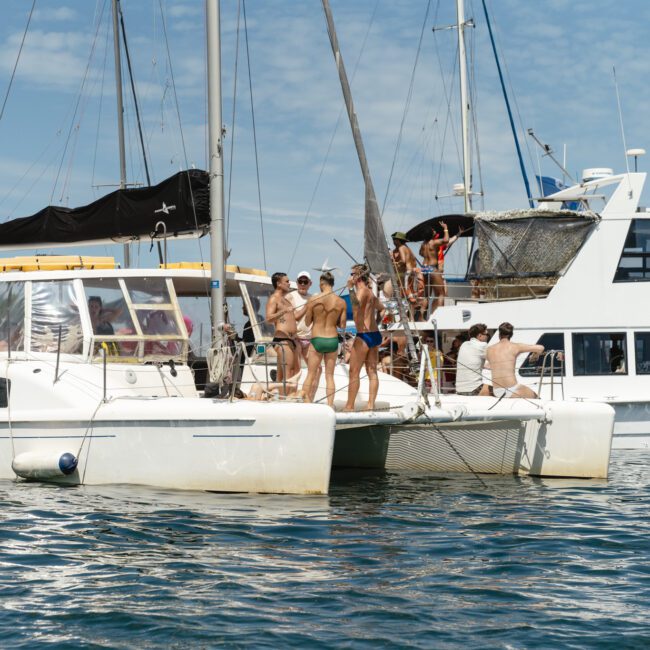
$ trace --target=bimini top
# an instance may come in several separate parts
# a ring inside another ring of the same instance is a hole
[[[19,218],[0,224],[0,248],[7,249],[52,244],[64,245],[77,242],[123,241],[153,235],[159,221],[164,221],[168,235],[205,234],[209,226],[209,185],[207,172],[199,170],[188,170],[177,174],[155,186],[120,190],[115,191],[83,207],[73,208],[49,206],[31,216]]]
[[[475,279],[542,277],[556,277],[562,274],[593,230],[600,218],[596,213],[588,211],[529,209],[501,212],[487,212],[477,213],[474,218],[474,237],[468,278]]]

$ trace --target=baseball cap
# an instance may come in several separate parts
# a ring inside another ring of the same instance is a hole
[[[307,271],[302,271],[297,274],[296,279],[298,279],[302,277],[305,277],[311,281],[312,279],[310,273]]]

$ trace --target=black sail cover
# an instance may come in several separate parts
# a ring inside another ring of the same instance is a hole
[[[168,236],[195,233],[201,234],[209,228],[209,178],[207,172],[200,170],[189,170],[178,173],[155,186],[115,191],[83,207],[73,208],[50,206],[31,216],[14,219],[0,224],[0,246],[5,247],[20,245],[49,244],[63,244],[84,241],[133,239],[142,236],[150,236],[155,230],[156,222],[165,222]]]

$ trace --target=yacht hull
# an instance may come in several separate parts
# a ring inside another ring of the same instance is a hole
[[[552,477],[606,478],[608,474],[614,412],[609,406],[602,404],[582,404],[562,402],[547,403],[543,404],[547,413],[546,420],[526,419],[523,413],[521,419],[499,419],[498,410],[492,419],[446,423],[426,423],[421,419],[409,424],[358,426],[344,425],[338,427],[333,459],[334,468],[358,467],[394,470],[417,470],[440,473],[472,472],[490,474],[508,474]],[[469,407],[466,416],[471,418],[471,406],[484,406],[475,402],[495,401],[488,398],[476,398],[468,401]],[[508,400],[508,408],[522,400]]]
[[[635,402],[631,401],[611,404],[616,411],[612,449],[650,449],[650,402]]]
[[[11,427],[6,419],[0,428],[0,478],[13,480],[12,458],[31,452],[38,454],[73,453],[78,459],[78,467],[71,475],[59,477],[54,481],[67,484],[138,484],[177,489],[244,492],[308,494],[327,494],[329,483],[335,424],[332,410],[324,406],[287,403],[233,403],[195,398],[160,398],[149,400],[118,400],[101,406],[95,418],[81,411],[56,414],[57,418],[27,421],[18,413],[12,413]]]

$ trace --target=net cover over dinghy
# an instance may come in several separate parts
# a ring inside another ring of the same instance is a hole
[[[73,208],[49,206],[31,216],[14,219],[0,224],[0,245],[4,248],[21,245],[65,244],[84,241],[125,240],[153,235],[158,221],[165,223],[168,236],[183,234],[204,234],[209,226],[209,181],[207,172],[200,170],[189,170],[178,173],[155,186],[115,191],[83,207]]]

